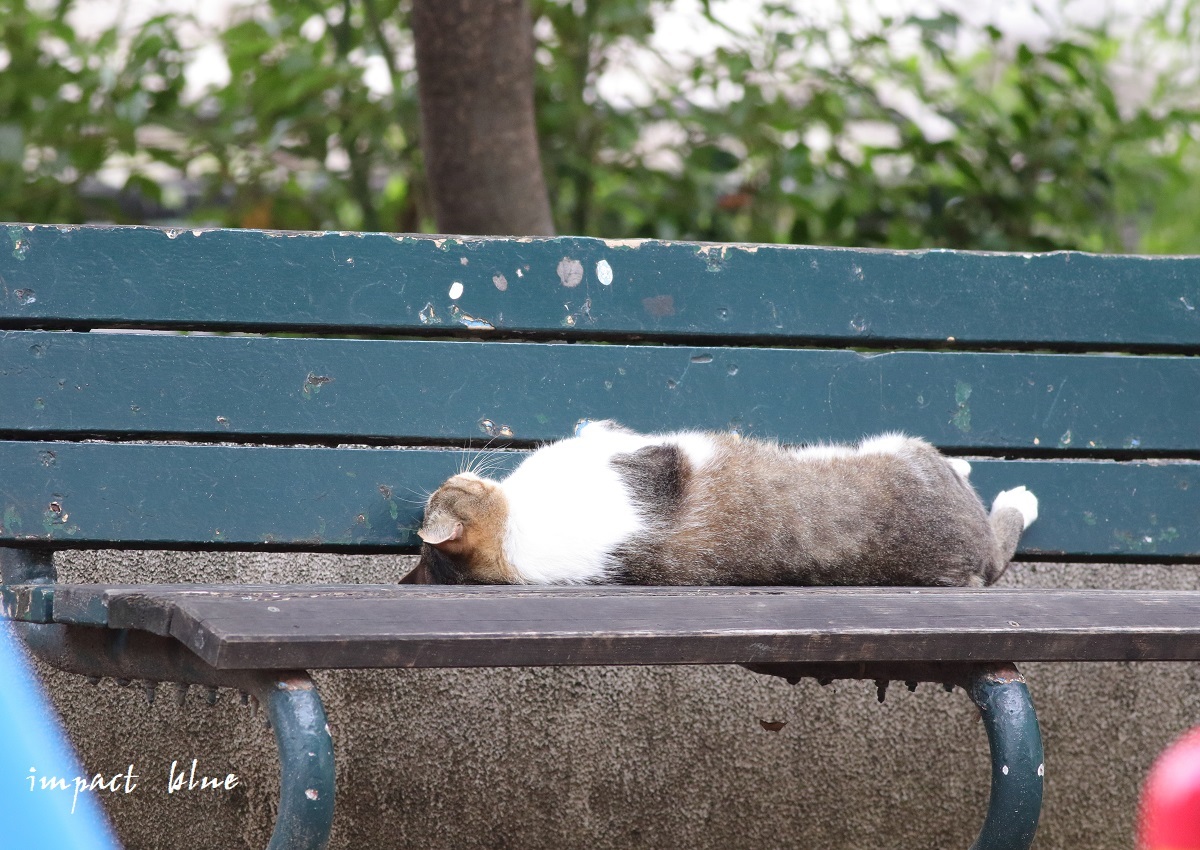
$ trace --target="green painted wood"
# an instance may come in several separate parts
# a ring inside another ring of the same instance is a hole
[[[873,355],[831,350],[365,340],[34,332],[0,332],[0,432],[49,437],[182,435],[212,440],[236,439],[374,441],[552,440],[571,433],[579,419],[611,418],[643,431],[695,428],[730,430],[796,443],[824,440],[850,441],[885,430],[903,430],[952,449],[1144,453],[1199,453],[1194,424],[1200,417],[1200,358],[948,352],[901,352]]]
[[[750,246],[602,240],[568,237],[550,239],[444,238],[390,235],[64,226],[8,226],[8,243],[0,253],[0,327],[150,326],[243,329],[331,329],[411,333],[538,333],[564,337],[669,336],[849,341],[866,346],[888,341],[1033,346],[1144,347],[1195,351],[1200,342],[1200,259],[1096,256],[1083,254],[1007,255],[943,251],[900,252],[788,246]]]
[[[1200,660],[1200,592],[1019,589],[813,588],[725,589],[613,592],[608,588],[559,588],[513,594],[508,588],[420,588],[392,585],[330,588],[287,586],[269,591],[197,586],[185,591],[148,586],[108,592],[111,628],[138,628],[147,616],[217,668],[417,667],[541,665],[839,662],[980,662],[1054,660]]]
[[[0,541],[34,545],[226,548],[295,547],[349,551],[414,550],[424,494],[456,471],[470,453],[449,450],[156,445],[85,443],[0,442]],[[1098,560],[1200,559],[1200,462],[1028,461],[975,460],[972,479],[987,502],[1000,490],[1025,484],[1040,497],[1040,518],[1024,537],[1020,551],[1028,557]],[[511,468],[525,455],[521,451],[491,454],[498,468]]]

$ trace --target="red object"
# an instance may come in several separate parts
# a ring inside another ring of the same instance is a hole
[[[1190,731],[1167,748],[1159,757],[1151,769],[1142,791],[1139,817],[1138,850],[1200,850],[1200,727]]]

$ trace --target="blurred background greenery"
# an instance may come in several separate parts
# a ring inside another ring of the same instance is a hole
[[[558,232],[593,235],[870,246],[1200,253],[1200,2],[1169,0],[1132,24],[1103,19],[1019,38],[941,7],[919,15],[810,14],[805,3],[761,3],[747,25],[733,26],[704,1],[695,10],[721,37],[711,50],[666,53],[656,45],[672,0],[529,0],[537,43],[536,104],[543,165]],[[185,11],[84,29],[75,22],[72,0],[0,0],[0,220],[29,222],[181,222],[264,228],[415,231],[436,229],[419,147],[419,114],[408,3],[403,0],[277,0],[235,7],[221,24],[202,23]],[[229,68],[224,77],[199,84],[187,77],[198,55],[215,56]],[[614,70],[634,83],[612,85]]]

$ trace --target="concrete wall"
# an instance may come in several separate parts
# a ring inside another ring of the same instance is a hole
[[[925,684],[914,695],[897,686],[881,706],[870,683],[788,684],[736,668],[681,668],[332,672],[316,674],[330,716],[338,762],[338,795],[332,847],[509,848],[724,848],[810,847],[841,850],[968,847],[981,823],[988,791],[988,749],[977,713],[965,695]],[[131,761],[145,784],[129,795],[109,796],[105,805],[128,849],[264,847],[272,828],[278,778],[273,737],[228,690],[211,709],[195,691],[182,711],[165,689],[152,707],[137,687],[89,686],[79,677],[41,670],[89,772],[121,773]],[[1024,664],[1043,728],[1047,754],[1045,808],[1035,848],[1130,848],[1138,785],[1151,760],[1172,738],[1200,720],[1197,664]],[[63,581],[392,581],[407,569],[403,558],[240,554],[131,553],[61,554],[59,568]],[[1004,583],[1032,586],[1200,588],[1200,568],[1023,566],[1011,570]],[[189,765],[197,757],[205,773],[239,775],[234,791],[167,795],[166,777],[172,759]],[[780,732],[765,732],[759,720],[787,720]]]

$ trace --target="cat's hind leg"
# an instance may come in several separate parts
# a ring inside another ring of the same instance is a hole
[[[990,585],[995,583],[1005,572],[1015,552],[1023,531],[1036,520],[1038,513],[1037,497],[1023,486],[1001,492],[994,500],[989,518],[995,543],[992,562],[986,576],[986,583]]]

